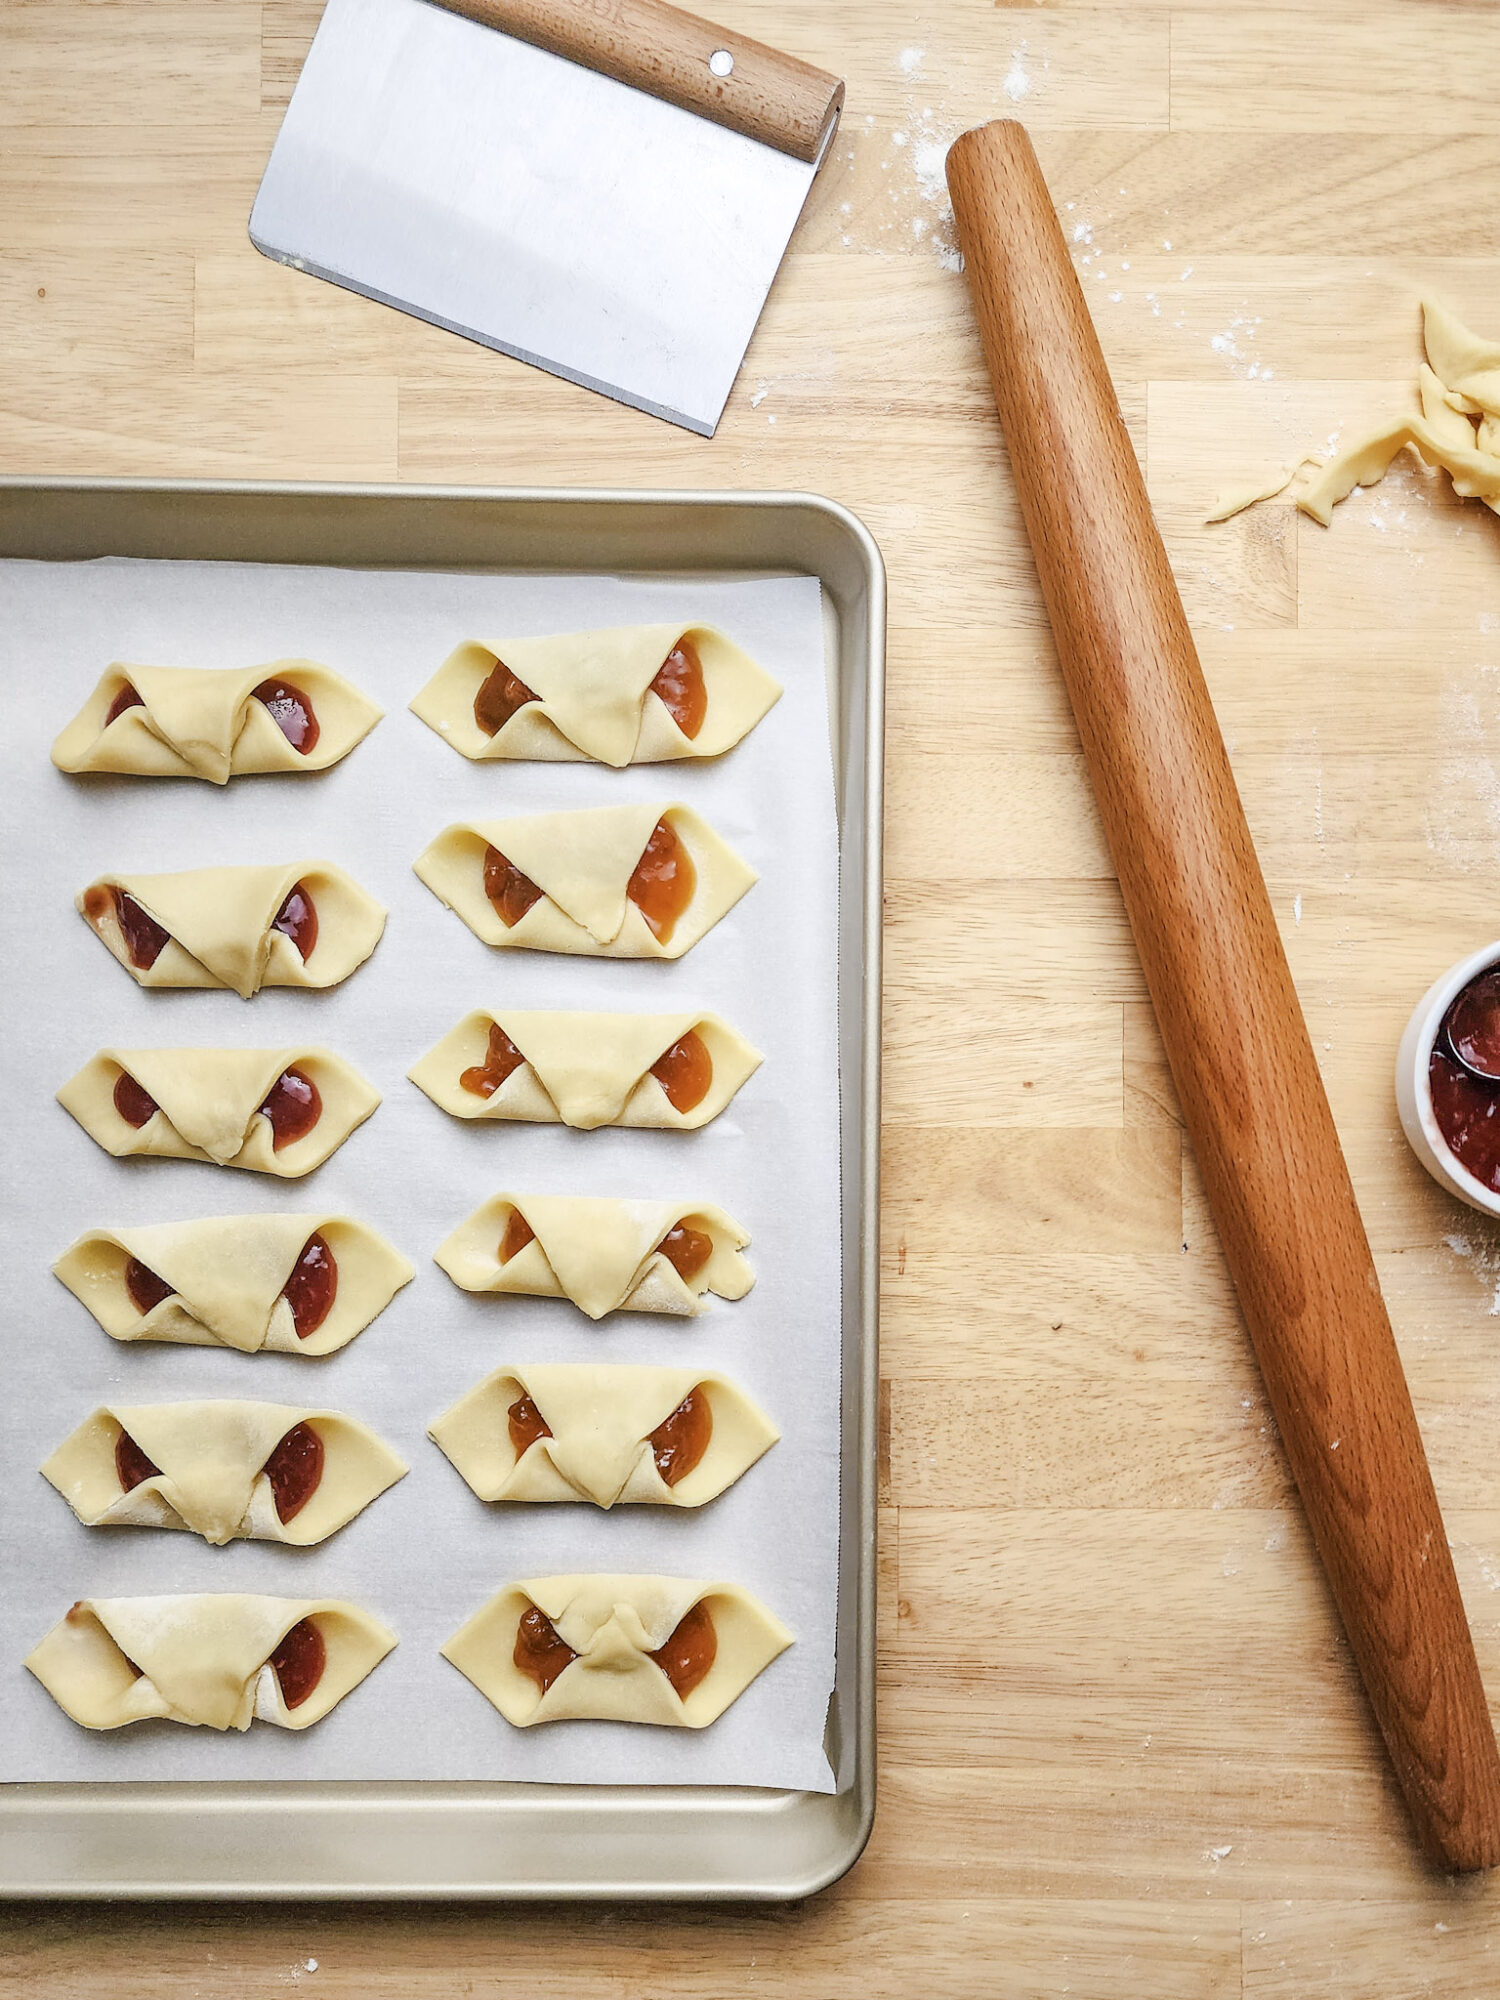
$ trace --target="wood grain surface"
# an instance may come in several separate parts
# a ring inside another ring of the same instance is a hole
[[[1419,361],[1417,295],[1435,285],[1477,326],[1500,333],[1500,143],[1492,119],[1500,14],[1483,5],[1173,5],[1124,0],[1006,10],[975,0],[717,0],[726,24],[849,78],[846,119],[715,441],[697,440],[256,257],[244,235],[252,194],[317,16],[316,0],[6,0],[0,34],[0,465],[26,472],[809,486],[854,506],[883,543],[892,589],[884,1371],[887,1378],[881,1808],[866,1860],[829,1895],[793,1911],[43,1908],[1,1914],[5,2000],[542,1995],[591,2000],[717,2000],[742,1991],[870,2000],[1485,2000],[1500,1987],[1500,1886],[1423,1869],[1303,1525],[1177,1111],[1056,664],[941,194],[945,143],[986,117],[1024,115],[1060,207],[1193,627],[1380,1270],[1492,1699],[1500,1690],[1500,1232],[1440,1194],[1399,1135],[1389,1077],[1402,1021],[1436,970],[1500,931],[1500,521],[1410,469],[1343,506],[1328,532],[1273,506],[1210,531],[1198,523],[1218,491],[1403,401]]]

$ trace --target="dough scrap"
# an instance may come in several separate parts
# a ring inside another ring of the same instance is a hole
[[[519,1364],[492,1373],[433,1422],[428,1432],[475,1493],[486,1502],[589,1502],[606,1510],[618,1504],[656,1504],[696,1509],[734,1484],[777,1440],[780,1434],[762,1410],[729,1378],[710,1370],[659,1366]],[[649,1437],[694,1390],[706,1397],[712,1420],[711,1436],[701,1461],[674,1485],[668,1486],[658,1468]],[[510,1438],[508,1409],[522,1394],[529,1397],[553,1435],[535,1440],[518,1458]]]
[[[307,660],[282,660],[240,669],[204,669],[112,664],[52,747],[52,762],[66,772],[197,778],[222,785],[235,775],[324,771],[349,753],[382,716],[384,710],[332,669]],[[306,755],[294,748],[253,690],[272,679],[289,682],[308,696],[319,725],[318,742]],[[105,716],[125,683],[134,686],[144,705],[128,709],[106,726]]]
[[[488,945],[588,956],[677,959],[718,923],[756,882],[758,875],[694,810],[679,803],[616,806],[503,820],[458,822],[443,830],[413,864],[418,877]],[[663,945],[627,893],[629,882],[659,820],[667,820],[687,851],[698,877],[692,899]],[[484,891],[484,852],[493,845],[544,893],[514,926],[506,927]]]
[[[1460,498],[1477,498],[1493,511],[1500,512],[1500,345],[1473,334],[1446,308],[1429,298],[1422,301],[1424,341],[1429,361],[1421,367],[1416,385],[1421,413],[1392,419],[1339,452],[1294,498],[1297,508],[1326,527],[1331,524],[1332,509],[1356,489],[1378,483],[1401,452],[1410,449],[1424,462],[1447,471]],[[1295,470],[1280,482],[1221,497],[1205,520],[1214,524],[1285,490],[1298,475]]]
[[[415,1064],[407,1075],[442,1109],[462,1119],[565,1123],[581,1130],[608,1126],[696,1130],[717,1117],[763,1060],[760,1054],[718,1015],[701,1011],[670,1014],[596,1013],[503,1009],[472,1012]],[[691,1031],[705,1041],[713,1067],[712,1081],[703,1100],[689,1112],[677,1111],[651,1069],[656,1061]],[[491,1026],[496,1024],[526,1059],[488,1099],[463,1087],[460,1078],[467,1068],[484,1065]]]
[[[616,1309],[696,1317],[705,1291],[730,1301],[741,1298],[753,1287],[754,1275],[740,1251],[751,1239],[719,1208],[710,1205],[591,1197],[501,1194],[494,1196],[463,1221],[437,1249],[433,1258],[465,1291],[569,1298],[595,1321]],[[713,1253],[689,1284],[657,1247],[676,1224],[685,1223],[712,1237]],[[512,1210],[520,1211],[534,1238],[502,1265],[497,1254]]]
[[[323,1047],[295,1045],[277,1049],[176,1048],[141,1050],[102,1049],[57,1092],[57,1099],[101,1147],[116,1157],[142,1155],[196,1160],[267,1173],[282,1178],[298,1178],[322,1164],[377,1107],[381,1097],[350,1065]],[[321,1117],[305,1136],[275,1152],[271,1124],[258,1111],[281,1074],[295,1066],[312,1080],[322,1099]],[[132,1127],[114,1107],[113,1092],[121,1070],[129,1074],[159,1107],[141,1128]]]
[[[793,1640],[793,1635],[750,1593],[736,1584],[666,1577],[596,1574],[539,1578],[508,1584],[439,1649],[515,1727],[568,1719],[610,1720],[699,1729],[713,1723]],[[663,1647],[688,1611],[703,1603],[713,1623],[717,1644],[716,1658],[706,1677],[683,1699],[649,1653]],[[535,1680],[513,1663],[519,1618],[534,1604],[576,1654],[542,1695]]]
[[[225,1593],[79,1600],[34,1648],[24,1663],[75,1722],[92,1729],[111,1729],[154,1717],[219,1730],[246,1730],[254,1718],[299,1731],[318,1721],[375,1668],[397,1642],[395,1633],[348,1601]],[[316,1622],[326,1646],[326,1664],[316,1688],[294,1710],[285,1706],[270,1658],[287,1633],[304,1618]]]
[[[54,1272],[113,1339],[210,1346],[319,1357],[343,1347],[364,1329],[415,1275],[413,1265],[373,1229],[344,1215],[316,1213],[234,1215],[165,1224],[91,1230],[78,1238],[53,1265]],[[322,1323],[303,1339],[298,1334],[284,1290],[305,1245],[314,1232],[325,1237],[339,1274],[334,1300]],[[171,1295],[143,1315],[129,1296],[124,1275],[132,1257],[173,1287]]]
[[[460,645],[410,704],[410,709],[468,759],[475,760],[596,761],[613,766],[719,756],[742,739],[779,699],[783,689],[751,657],[714,627],[676,622]],[[686,736],[650,685],[668,656],[685,639],[693,643],[702,667],[708,704],[697,737]],[[474,715],[474,699],[499,659],[539,698],[523,706],[491,737],[480,727]]]
[[[39,1468],[86,1526],[138,1526],[187,1529],[217,1546],[242,1537],[306,1547],[324,1541],[406,1474],[407,1465],[367,1426],[337,1412],[238,1400],[132,1406],[109,1404],[96,1409],[56,1449]],[[286,1434],[300,1423],[317,1432],[325,1452],[320,1484],[288,1522],[281,1521],[264,1465]],[[116,1468],[116,1444],[124,1431],[160,1471],[127,1492],[122,1490]]]
[[[371,954],[383,933],[387,912],[342,869],[325,861],[289,865],[203,868],[164,874],[109,873],[98,877],[77,895],[75,907],[141,987],[230,989],[247,999],[263,986],[326,989],[346,980]],[[105,887],[122,889],[171,936],[151,967],[133,965],[112,903],[98,919],[90,916],[86,906],[90,891]],[[301,886],[314,905],[318,923],[316,943],[305,961],[292,939],[273,927],[275,918],[294,887]]]

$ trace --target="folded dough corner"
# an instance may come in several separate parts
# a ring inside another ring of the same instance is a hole
[[[111,1729],[156,1718],[221,1730],[246,1730],[254,1718],[297,1731],[318,1721],[363,1680],[397,1643],[396,1635],[360,1607],[334,1599],[299,1599],[229,1593],[78,1600],[27,1656],[25,1664],[72,1719],[88,1729]],[[282,1675],[296,1686],[285,1692]]]
[[[486,943],[497,948],[529,949],[584,956],[675,959],[682,956],[729,912],[759,879],[756,873],[694,810],[678,802],[614,806],[501,820],[458,822],[444,829],[412,864],[419,878]],[[679,843],[693,872],[692,894],[663,942],[631,896],[633,879],[659,824]],[[500,855],[542,894],[514,923],[507,923],[486,892],[486,858],[492,852]]]
[[[515,1727],[565,1720],[608,1720],[697,1729],[713,1723],[794,1639],[777,1618],[749,1592],[735,1584],[658,1576],[594,1574],[549,1577],[511,1583],[490,1600],[440,1650]],[[573,1655],[545,1688],[516,1661],[520,1620],[534,1608],[548,1621],[557,1640]],[[686,1619],[694,1612],[709,1625],[708,1666],[685,1695],[679,1693],[663,1664],[651,1655],[665,1651]]]
[[[629,764],[718,757],[743,739],[779,699],[783,689],[758,663],[715,627],[679,622],[460,644],[409,705],[413,713],[470,760],[596,761],[618,768]],[[699,679],[703,716],[689,735],[653,686],[673,653],[685,648]],[[499,667],[520,682],[527,699],[493,731],[482,726],[478,712],[482,689]]]

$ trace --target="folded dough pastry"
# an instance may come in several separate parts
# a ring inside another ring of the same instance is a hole
[[[84,705],[53,744],[52,760],[62,771],[198,778],[222,785],[235,775],[323,770],[342,759],[367,734],[384,711],[334,670],[307,660],[284,660],[256,666],[223,670],[111,664]]]
[[[752,1594],[734,1584],[655,1576],[572,1575],[520,1581],[503,1588],[440,1649],[515,1727],[566,1719],[597,1719],[700,1728],[712,1723],[793,1640],[793,1636]]]
[[[759,877],[692,809],[680,804],[643,804],[449,825],[417,858],[414,872],[488,945],[591,956],[674,959],[681,956],[726,914]]]
[[[304,1214],[254,1214],[86,1232],[54,1263],[53,1270],[112,1338],[321,1356],[343,1347],[365,1328],[415,1274],[412,1265],[374,1230],[347,1217],[316,1212]]]
[[[665,623],[459,645],[409,707],[463,755],[473,760],[596,761],[613,766],[719,756],[749,733],[780,697],[782,689],[754,660],[719,631],[709,626]]]
[[[755,1276],[740,1252],[750,1237],[720,1209],[705,1205],[611,1198],[498,1194],[475,1211],[436,1249],[435,1260],[465,1291],[569,1298],[596,1321],[615,1309],[695,1316],[705,1291],[735,1301],[751,1290]]]
[[[290,1729],[304,1729],[322,1718],[372,1671],[397,1642],[396,1635],[367,1613],[346,1601],[226,1593],[78,1600],[24,1661],[71,1719],[90,1729],[110,1729],[154,1717],[221,1730],[246,1730],[254,1717]]]
[[[56,1093],[59,1101],[104,1149],[116,1157],[142,1155],[199,1160],[297,1179],[325,1161],[375,1109],[381,1097],[350,1065],[324,1048],[295,1045],[277,1049],[102,1049]]]
[[[602,1508],[642,1502],[694,1509],[715,1498],[745,1473],[777,1440],[779,1433],[761,1409],[729,1379],[712,1371],[656,1366],[526,1364],[495,1371],[432,1423],[428,1432],[480,1499],[490,1502],[590,1502]]]
[[[340,1413],[240,1400],[130,1406],[111,1404],[98,1409],[65,1439],[39,1468],[86,1526],[135,1526],[187,1529],[216,1545],[246,1537],[308,1547],[329,1537],[405,1474],[406,1464],[364,1425]]]
[[[438,1106],[458,1118],[563,1123],[585,1130],[608,1125],[686,1130],[699,1128],[716,1118],[762,1061],[761,1055],[719,1016],[698,1010],[669,1014],[595,1013],[509,1009],[471,1012],[407,1073]]]
[[[75,905],[119,962],[145,987],[232,989],[247,999],[263,986],[325,989],[341,982],[371,955],[383,932],[387,912],[344,871],[327,861],[287,865],[203,868],[164,874],[109,874],[98,877],[79,894]]]

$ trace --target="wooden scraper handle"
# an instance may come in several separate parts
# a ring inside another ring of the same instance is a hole
[[[1434,1488],[1363,1225],[1194,644],[1086,304],[1033,149],[1021,124],[1002,120],[965,133],[951,149],[946,170],[983,346],[1062,667],[1126,904],[1194,1149],[1282,1437],[1345,1628],[1420,1838],[1448,1870],[1488,1868],[1500,1861],[1500,1759]]]
[[[842,106],[845,86],[840,79],[786,54],[713,25],[660,0],[436,0],[452,11],[611,77],[810,163],[816,160]]]

